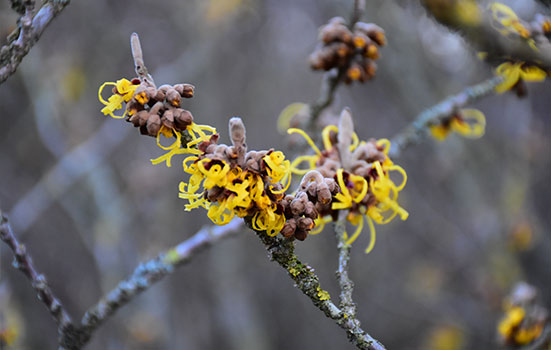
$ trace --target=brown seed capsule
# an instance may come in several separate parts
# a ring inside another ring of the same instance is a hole
[[[193,117],[192,115],[189,111],[182,109],[179,108],[174,110],[175,115],[174,116],[174,121],[175,125],[178,130],[183,130],[193,123]]]
[[[314,222],[311,218],[307,217],[301,217],[303,218],[299,218],[297,222],[297,227],[302,230],[309,230],[313,228],[314,226]]]
[[[353,38],[353,43],[356,48],[361,49],[365,48],[368,44],[370,42],[369,38],[363,33],[359,32],[355,34]]]
[[[362,80],[362,78],[365,79],[365,70],[358,63],[354,62],[350,65],[350,66],[347,71],[347,76],[350,80],[355,81]]]
[[[386,42],[385,34],[383,29],[375,24],[371,23],[357,22],[354,27],[355,31],[359,31],[364,33],[366,35],[372,40],[380,46],[385,46]]]
[[[292,218],[287,220],[286,221],[281,231],[281,233],[284,237],[288,238],[292,237],[296,230],[296,220]]]
[[[181,103],[182,98],[180,94],[173,88],[171,86],[166,93],[166,99],[171,105],[175,107],[179,107]]]
[[[143,110],[136,113],[136,114],[131,117],[129,121],[136,127],[140,126],[145,126],[149,117],[149,111]]]
[[[370,60],[365,62],[365,66],[364,67],[366,75],[366,79],[368,80],[374,77],[376,73],[377,66],[376,63]]]
[[[148,135],[155,137],[156,137],[159,132],[161,125],[161,123],[159,115],[155,114],[150,114],[149,119],[148,117],[146,128],[147,126],[147,131]]]
[[[376,45],[374,44],[368,44],[365,51],[365,57],[375,60],[379,58],[379,51]]]
[[[174,122],[174,113],[172,109],[167,109],[169,110],[164,111],[163,115],[161,119],[162,125],[169,129],[173,129],[175,125]]]
[[[318,213],[313,202],[307,202],[305,207],[304,214],[307,217],[312,219],[313,220],[317,218],[318,214]]]
[[[307,238],[308,234],[308,232],[303,230],[297,229],[294,236],[297,240],[303,241]]]
[[[194,95],[194,91],[195,87],[193,85],[189,84],[176,84],[178,85],[174,85],[174,88],[182,97],[187,98],[192,98]]]

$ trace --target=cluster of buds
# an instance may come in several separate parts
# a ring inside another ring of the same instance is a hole
[[[330,178],[324,178],[322,174],[316,170],[311,170],[303,176],[297,192],[293,195],[287,195],[282,202],[286,219],[286,222],[281,232],[283,236],[287,238],[294,237],[299,240],[304,240],[315,226],[315,220],[319,217],[319,213],[325,212],[330,208],[333,197],[339,192],[339,188],[334,179]]]
[[[193,125],[193,115],[188,111],[181,108],[182,99],[194,97],[194,86],[189,84],[163,85],[158,88],[148,80],[141,81],[137,77],[130,81],[126,79],[121,79],[116,82],[106,82],[100,87],[98,95],[100,100],[105,106],[101,111],[106,115],[110,115],[115,118],[124,118],[140,129],[141,134],[156,137],[161,133],[169,137],[188,129]],[[102,97],[103,87],[113,84],[112,95],[106,102]],[[122,102],[126,103],[125,112],[120,116],[116,116],[114,112],[122,108]]]
[[[200,153],[186,158],[183,163],[184,171],[191,175],[189,182],[180,182],[180,198],[190,201],[185,207],[188,211],[198,207],[202,207],[208,210],[208,216],[215,224],[222,225],[227,224],[235,215],[242,218],[249,217],[253,228],[259,231],[265,231],[270,237],[278,234],[284,226],[286,219],[282,202],[290,181],[289,173],[290,163],[280,151],[269,150],[261,151],[247,151],[245,128],[240,118],[232,118],[229,123],[230,135],[232,145],[217,144],[218,134],[212,135],[209,140],[200,142],[197,147]],[[286,186],[282,185],[281,180],[289,180]]]
[[[374,77],[376,70],[376,65],[374,61],[379,58],[379,47],[386,44],[384,30],[378,26],[372,23],[356,22],[352,30],[346,25],[345,20],[341,17],[335,17],[327,24],[321,28],[319,38],[321,42],[317,49],[310,55],[310,64],[313,70],[323,70],[327,71],[336,68],[345,72],[345,81],[348,85],[353,81],[364,82]]]
[[[170,131],[181,132],[187,129],[193,122],[193,115],[188,111],[181,108],[182,98],[192,98],[194,94],[194,86],[189,84],[163,85],[158,88],[142,84],[136,89],[132,98],[126,106],[128,113],[127,121],[131,122],[135,127],[139,127],[141,134],[155,137],[159,134],[161,127],[169,133]]]
[[[393,164],[388,155],[390,143],[387,139],[363,141],[361,143],[354,132],[351,114],[345,109],[341,114],[339,126],[331,125],[324,128],[322,135],[324,150],[320,150],[306,133],[299,129],[289,129],[288,133],[298,133],[304,136],[315,152],[314,155],[300,156],[291,163],[291,172],[298,174],[306,174],[312,170],[318,172],[324,180],[315,182],[326,184],[331,193],[331,204],[323,203],[317,205],[318,217],[315,221],[317,228],[313,233],[321,231],[325,223],[337,219],[340,213],[344,211],[349,222],[356,226],[356,231],[345,242],[350,245],[362,231],[365,216],[370,228],[371,234],[371,240],[366,252],[372,250],[375,240],[375,231],[373,222],[380,224],[389,223],[397,214],[404,221],[409,215],[397,202],[398,193],[404,188],[407,179],[405,171],[399,166]],[[403,176],[402,184],[397,185],[390,179],[389,174],[395,170]],[[336,183],[336,193],[330,185],[330,179]],[[308,165],[306,169],[298,168],[303,162]],[[308,192],[308,183],[305,188]]]
[[[450,133],[455,132],[465,137],[472,138],[479,138],[484,135],[486,122],[484,114],[480,111],[476,109],[460,109],[448,117],[441,120],[436,123],[429,126],[429,129],[433,137],[439,141],[444,141]]]
[[[551,327],[551,324],[547,310],[537,303],[537,292],[535,288],[525,283],[521,282],[515,286],[511,295],[507,297],[504,303],[504,316],[498,325],[498,335],[502,343],[513,348],[519,348],[538,341],[540,337],[544,336],[544,330]],[[541,346],[537,349],[545,349],[551,345],[551,339],[543,339]]]

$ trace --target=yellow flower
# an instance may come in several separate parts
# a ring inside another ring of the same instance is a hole
[[[523,62],[518,62],[514,63],[506,62],[496,67],[496,74],[503,77],[504,81],[497,86],[496,85],[495,91],[499,93],[509,90],[521,80],[532,82],[540,82],[546,79],[547,73],[543,70],[536,66],[528,65]]]
[[[181,140],[181,133],[173,129],[171,130],[162,125],[157,136],[157,145],[161,148],[170,151],[155,159],[151,159],[151,163],[154,165],[164,162],[166,163],[167,167],[171,167],[171,160],[174,155],[183,154],[191,154],[198,155],[203,153],[196,148],[192,147],[203,141],[208,141],[211,136],[216,133],[216,129],[208,125],[199,125],[192,122],[186,129],[191,137],[192,140],[183,147]],[[160,144],[160,136],[161,134],[166,137],[176,137],[176,141],[171,146],[165,147]],[[206,135],[205,131],[212,133],[210,134]]]
[[[532,34],[530,30],[524,25],[512,9],[504,4],[495,2],[490,5],[490,8],[494,22],[492,24],[496,30],[506,37],[510,34],[515,34],[525,39],[530,47],[536,51],[540,50],[535,46],[535,40],[531,38]],[[499,24],[503,28],[498,28]]]
[[[130,81],[124,78],[117,81],[116,83],[112,82],[106,82],[99,87],[98,93],[98,97],[100,101],[106,106],[101,111],[105,115],[109,115],[114,118],[121,119],[119,118],[124,118],[127,112],[125,111],[122,116],[118,116],[114,115],[114,112],[122,108],[122,102],[127,102],[131,100],[134,93],[138,85],[134,84]],[[111,85],[115,86],[113,95],[109,97],[107,101],[104,100],[101,94],[105,86],[109,86]]]
[[[429,129],[433,137],[439,141],[444,140],[450,133],[454,131],[465,137],[472,138],[478,138],[484,135],[486,122],[484,114],[478,110],[474,109],[461,109],[457,114],[452,116],[451,118],[440,124],[430,126]]]
[[[514,329],[518,327],[523,320],[525,316],[525,312],[523,308],[516,306],[517,307],[512,307],[507,311],[505,316],[498,325],[498,332],[506,339],[511,339]]]

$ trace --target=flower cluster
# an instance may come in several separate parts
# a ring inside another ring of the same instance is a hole
[[[218,135],[211,136],[209,140],[198,144],[199,154],[187,157],[183,162],[184,171],[191,175],[188,182],[180,182],[180,198],[187,199],[189,203],[185,207],[188,211],[198,207],[202,207],[208,210],[208,216],[215,224],[222,225],[227,224],[234,216],[250,218],[252,226],[255,230],[264,231],[270,236],[276,236],[286,224],[285,209],[282,202],[289,184],[283,187],[281,180],[289,179],[290,163],[280,151],[269,150],[265,151],[247,151],[245,140],[245,128],[240,118],[232,118],[229,123],[232,146],[217,143]]]
[[[191,98],[194,94],[194,86],[189,84],[163,85],[158,88],[152,83],[147,80],[142,81],[136,77],[130,81],[124,78],[114,82],[106,82],[99,88],[98,95],[99,99],[105,106],[101,111],[105,114],[117,119],[126,118],[126,121],[131,122],[135,127],[139,127],[141,134],[156,137],[159,147],[170,152],[151,161],[155,164],[165,161],[171,167],[171,157],[176,154],[189,153],[199,153],[194,147],[199,143],[208,140],[210,136],[205,133],[206,130],[212,134],[216,133],[215,129],[209,126],[194,124],[191,112],[181,108],[182,98]],[[160,135],[170,138],[175,137],[175,142],[170,146],[162,146],[159,139]],[[113,85],[112,94],[107,101],[102,97],[102,92],[105,86]],[[124,108],[122,106],[123,101],[126,105],[123,114],[118,116],[113,113]],[[186,138],[185,147],[182,147],[182,132]]]
[[[404,221],[409,215],[397,202],[398,193],[405,187],[407,177],[405,171],[399,166],[394,164],[388,156],[390,143],[387,139],[363,141],[360,142],[353,130],[352,118],[346,109],[342,112],[339,126],[331,125],[324,128],[322,135],[324,150],[320,150],[306,133],[299,129],[289,129],[288,133],[298,133],[304,136],[316,154],[300,156],[291,163],[291,171],[296,174],[305,174],[312,170],[316,170],[324,179],[333,179],[338,186],[338,191],[332,198],[331,202],[316,206],[319,214],[316,220],[317,229],[311,233],[317,233],[321,231],[325,223],[337,219],[341,211],[346,212],[347,220],[356,227],[355,232],[345,242],[350,245],[362,231],[365,217],[370,228],[371,240],[365,252],[371,251],[375,242],[375,232],[374,223],[381,224],[386,224],[398,215]],[[396,172],[402,175],[401,183],[397,185],[389,176],[391,172]],[[306,169],[299,166],[303,163],[307,163]]]
[[[474,138],[478,138],[484,135],[486,121],[483,113],[475,109],[459,109],[456,113],[436,124],[429,126],[429,130],[434,138],[440,141],[444,140],[451,132],[455,132],[465,137]]]
[[[376,70],[376,65],[374,61],[379,58],[379,51],[378,46],[384,46],[386,41],[383,29],[376,25],[371,23],[358,22],[354,24],[353,30],[349,29],[342,17],[335,17],[329,21],[329,23],[321,28],[319,38],[321,42],[319,47],[310,55],[310,63],[313,70],[328,70],[336,68],[346,72],[345,81],[348,85],[353,81],[364,82],[374,77]]]
[[[520,19],[516,13],[509,7],[503,4],[495,2],[490,5],[490,9],[492,14],[492,26],[502,35],[508,37],[517,37],[523,39],[535,52],[539,51],[538,46],[544,43],[549,45],[551,37],[551,18],[537,14],[532,22],[528,23]],[[551,73],[539,67],[537,62],[515,61],[508,60],[499,65],[496,70],[496,74],[504,78],[503,82],[496,87],[496,91],[500,93],[511,89],[517,86],[517,92],[520,96],[523,90],[521,87],[524,81],[529,82],[540,82],[545,80],[546,76]]]
[[[535,288],[525,283],[519,283],[515,288],[510,296],[504,301],[504,316],[498,325],[498,333],[503,343],[514,347],[523,346],[531,343],[540,337],[546,324],[549,324],[548,311],[536,303],[537,293]]]

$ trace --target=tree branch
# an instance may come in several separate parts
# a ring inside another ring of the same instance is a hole
[[[419,114],[411,124],[398,134],[391,139],[391,148],[389,154],[390,158],[395,158],[399,156],[403,150],[412,145],[417,144],[424,140],[429,134],[429,126],[438,124],[455,113],[458,109],[495,92],[495,87],[504,80],[502,77],[494,77],[483,82],[465,89],[460,93],[447,98],[436,105],[429,108]]]
[[[47,283],[45,276],[36,270],[31,258],[26,249],[25,245],[21,244],[17,239],[6,216],[0,210],[0,239],[14,252],[14,257],[13,266],[22,272],[31,283],[32,287],[36,291],[38,299],[45,305],[57,324],[60,335],[65,332],[69,332],[74,329],[71,318],[64,308],[60,301],[55,296]]]
[[[353,281],[349,278],[348,274],[351,246],[345,243],[346,241],[345,235],[346,227],[345,217],[341,217],[335,224],[335,232],[337,240],[337,246],[339,254],[338,261],[338,267],[336,273],[341,292],[339,297],[340,299],[340,308],[347,314],[355,317],[356,313],[356,305],[353,300],[352,296],[354,285]],[[341,216],[346,213],[342,212]]]
[[[0,84],[6,80],[14,73],[24,57],[38,40],[49,23],[69,4],[70,0],[54,0],[46,1],[33,17],[34,7],[34,1],[27,1],[24,1],[24,13],[19,22],[19,35],[12,33],[8,44],[4,45],[0,50]]]
[[[95,330],[115,313],[119,309],[127,304],[136,296],[149,288],[164,277],[172,273],[175,268],[188,262],[198,253],[222,239],[231,237],[242,231],[242,220],[237,219],[224,226],[205,227],[188,239],[151,260],[140,264],[134,271],[130,277],[118,283],[116,287],[108,293],[95,305],[90,308],[84,315],[79,328],[71,332],[63,333],[60,342],[60,349],[80,349],[89,342]]]
[[[338,307],[331,301],[329,293],[321,288],[318,276],[313,272],[313,268],[307,265],[302,263],[294,253],[294,242],[284,238],[270,237],[263,232],[257,232],[257,235],[265,246],[268,252],[270,259],[276,262],[287,271],[290,278],[294,280],[297,288],[304,294],[311,299],[314,305],[324,313],[329,318],[335,321],[340,327],[346,331],[348,338],[358,349],[369,350],[383,350],[386,348],[382,344],[373,338],[360,327],[360,322],[356,319],[354,315],[349,315]]]

